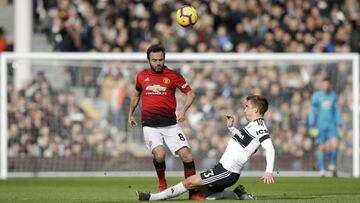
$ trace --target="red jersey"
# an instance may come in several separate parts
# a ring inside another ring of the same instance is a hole
[[[177,87],[184,93],[190,92],[191,88],[186,82],[182,75],[173,70],[171,70],[164,66],[164,70],[159,74],[155,73],[150,70],[145,70],[139,73],[136,78],[136,90],[141,92],[142,98],[142,107],[141,111],[142,115],[142,126],[159,127],[168,126],[176,124],[176,103],[175,92]]]

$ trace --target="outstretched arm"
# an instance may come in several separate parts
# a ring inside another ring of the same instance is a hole
[[[130,103],[129,108],[128,119],[128,123],[130,127],[134,127],[137,126],[137,123],[134,116],[133,117],[133,112],[134,112],[138,104],[140,99],[140,95],[141,93],[135,90],[134,90],[131,95]]]
[[[182,109],[178,114],[177,117],[177,121],[179,122],[183,122],[185,119],[185,114],[186,112],[189,108],[193,102],[195,97],[195,93],[191,90],[185,94],[187,95],[185,104]]]
[[[261,146],[265,149],[266,153],[266,163],[267,161],[266,169],[264,174],[261,178],[265,184],[269,184],[274,183],[273,174],[274,163],[275,155],[275,151],[272,143],[270,138],[268,138],[261,143]]]

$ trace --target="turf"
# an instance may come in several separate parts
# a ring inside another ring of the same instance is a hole
[[[138,202],[135,195],[135,190],[148,191],[156,191],[157,183],[155,178],[143,177],[93,177],[87,178],[14,178],[0,181],[0,203],[6,203],[10,202],[35,203],[50,202],[54,203],[58,202],[85,203],[97,203],[134,202]],[[258,177],[241,177],[237,184],[241,183],[245,186],[247,190],[253,193],[257,199],[257,202],[356,202],[360,202],[360,179],[344,178],[287,177],[277,177],[275,184],[269,185],[265,185],[260,181]],[[175,199],[161,202],[190,202],[187,199],[187,193]],[[169,185],[176,184],[182,178],[168,178]],[[215,202],[234,202],[237,200],[219,200]],[[241,201],[245,203],[250,201]]]

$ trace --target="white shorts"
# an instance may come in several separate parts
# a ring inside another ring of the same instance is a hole
[[[164,140],[169,149],[172,153],[173,155],[177,157],[177,151],[182,148],[186,147],[190,148],[188,141],[181,128],[178,124],[173,125],[164,127],[152,127],[144,126],[143,128],[143,132],[146,145],[151,152],[156,147],[162,145],[164,145],[163,140]]]

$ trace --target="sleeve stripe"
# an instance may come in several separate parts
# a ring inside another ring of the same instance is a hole
[[[267,134],[267,135],[262,136],[259,140],[260,142],[260,143],[269,138],[271,137]]]
[[[241,134],[246,135],[252,138],[254,138],[253,134],[252,136],[251,133],[248,132],[245,127],[240,130]]]

